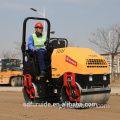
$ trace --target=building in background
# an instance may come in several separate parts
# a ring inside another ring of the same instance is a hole
[[[114,62],[114,72],[116,73],[120,73],[120,52],[119,52],[115,55]],[[112,66],[112,56],[109,54],[101,54],[107,61],[109,64],[109,71],[111,74]]]

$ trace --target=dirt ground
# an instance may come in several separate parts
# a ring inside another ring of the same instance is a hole
[[[0,120],[59,120],[63,119],[66,120],[73,120],[73,119],[77,120],[79,119],[84,120],[88,119],[89,120],[120,120],[120,96],[116,96],[114,95],[110,96],[110,98],[108,102],[109,105],[110,103],[110,108],[104,108],[106,109],[98,108],[80,109],[68,109],[64,108],[60,109],[57,107],[23,107],[24,100],[23,97],[22,92],[0,92]]]
[[[120,78],[118,79],[117,79],[114,81],[110,81],[110,86],[113,87],[120,87]]]

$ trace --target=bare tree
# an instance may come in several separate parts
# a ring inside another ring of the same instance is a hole
[[[14,45],[15,43],[15,48],[16,52],[20,58],[22,57],[21,46],[21,42],[16,42],[15,40]]]
[[[113,77],[114,68],[113,70],[114,64],[114,58],[118,51],[120,51],[120,25],[118,24],[114,24],[110,26],[106,29],[102,28],[98,28],[94,34],[93,32],[91,38],[89,38],[89,41],[93,44],[97,46],[100,50],[106,53],[107,53],[111,54],[112,58],[112,71],[111,80],[114,80],[114,75]],[[110,33],[111,31],[111,35]]]
[[[11,50],[12,49],[7,50],[9,49],[2,49],[0,52],[0,57],[3,58],[8,59],[12,59],[21,58],[22,54],[21,53],[21,43],[17,42],[14,42],[15,46],[16,47]]]
[[[1,58],[10,59],[18,57],[18,53],[14,50],[16,49],[10,50],[8,50],[4,49],[0,51],[0,56]]]
[[[74,42],[72,41],[67,45],[70,47],[79,47],[79,45],[76,46]]]
[[[7,59],[10,58],[10,51],[9,51],[5,49],[4,49],[0,51],[0,57],[3,58]]]

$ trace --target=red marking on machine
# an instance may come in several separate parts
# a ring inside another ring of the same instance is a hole
[[[35,93],[34,89],[32,85],[31,75],[27,74],[24,76],[24,86],[26,87],[26,91],[30,96],[30,98],[35,98]]]
[[[69,99],[70,101],[80,101],[80,91],[79,88],[76,86],[76,84],[75,84],[75,74],[71,72],[67,72],[63,75],[63,79],[64,81],[63,82],[64,82],[64,85],[66,87],[66,92],[69,97]],[[74,90],[77,96],[79,96],[76,99],[72,98],[71,93],[72,93],[72,91],[74,89]],[[71,78],[71,85],[69,85],[68,81],[69,79],[68,78]],[[70,87],[72,87],[70,88]],[[71,89],[72,88],[72,89]]]
[[[67,62],[75,66],[77,66],[77,62],[75,61],[71,58],[67,56],[66,57],[66,62]]]

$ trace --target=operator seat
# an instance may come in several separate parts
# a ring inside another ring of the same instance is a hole
[[[49,44],[50,42],[50,46],[49,51],[52,53],[53,50],[59,48],[63,48],[68,46],[68,42],[67,39],[61,38],[51,38]]]

